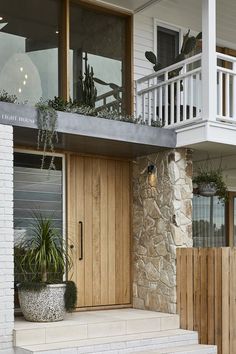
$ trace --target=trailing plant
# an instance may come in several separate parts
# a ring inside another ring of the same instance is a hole
[[[149,125],[149,122],[141,117],[137,117],[133,115],[126,115],[121,113],[117,110],[113,110],[106,108],[101,108],[103,109],[82,105],[80,102],[71,100],[67,101],[59,97],[54,96],[54,99],[43,102],[42,101],[36,105],[38,110],[38,115],[39,119],[38,124],[39,131],[38,136],[38,148],[42,145],[44,153],[43,154],[42,163],[41,167],[43,168],[45,161],[46,154],[47,150],[53,153],[54,151],[54,144],[58,141],[57,134],[57,115],[56,111],[62,111],[74,113],[85,116],[92,116],[107,119],[125,122],[143,125]],[[164,123],[159,120],[156,121],[152,120],[151,122],[151,126],[156,127],[163,127]],[[49,169],[55,168],[54,165],[54,157],[52,157]],[[56,116],[53,114],[56,113]]]
[[[227,187],[223,179],[222,169],[221,168],[215,169],[209,169],[209,165],[205,167],[200,167],[198,171],[196,176],[193,179],[193,183],[198,185],[199,186],[203,184],[210,184],[215,186],[216,191],[216,195],[217,195],[220,202],[225,203],[228,199],[228,192]]]
[[[54,160],[55,145],[58,141],[57,126],[57,117],[58,119],[57,111],[53,107],[48,104],[48,102],[43,102],[42,100],[36,104],[37,114],[38,135],[37,144],[38,149],[42,148],[43,152],[41,165],[41,169],[44,169],[45,158],[47,155],[48,150],[52,155],[49,167],[49,169],[55,169]]]
[[[8,94],[8,92],[3,89],[4,90],[0,90],[0,101],[3,102],[12,103],[16,103],[17,99],[17,96],[16,95],[12,95]]]

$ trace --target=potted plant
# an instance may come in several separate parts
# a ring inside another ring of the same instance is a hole
[[[180,52],[174,59],[172,65],[180,62],[184,60],[192,54],[197,47],[199,42],[202,38],[202,34],[201,32],[196,36],[190,35],[190,31],[189,29],[185,35],[184,34],[182,46]],[[158,105],[156,108],[156,113],[158,117],[162,110],[163,123],[168,120],[169,124],[170,122],[171,106],[170,108],[171,101],[171,88],[169,84],[168,89],[168,115],[169,116],[165,117],[166,112],[165,111],[165,106],[159,107]],[[145,54],[146,59],[153,64],[153,70],[156,72],[164,68],[162,64],[158,60],[158,55],[156,55],[151,51],[146,51]],[[182,65],[176,69],[171,71],[168,75],[168,80],[178,76],[182,69]],[[177,112],[176,99],[176,95],[177,89],[175,83],[174,90],[174,97],[175,101],[174,110],[175,117]],[[180,105],[180,118],[182,122],[184,109],[183,105]],[[190,106],[186,104],[186,115],[188,120],[190,114]],[[193,117],[196,117],[197,113],[196,107],[193,105]],[[180,84],[180,88],[182,92],[183,89],[183,83],[181,79]]]
[[[71,259],[67,253],[62,237],[59,231],[54,227],[52,219],[45,217],[40,213],[34,215],[32,224],[29,232],[21,240],[17,246],[22,251],[17,253],[20,255],[17,261],[26,280],[18,284],[18,291],[20,307],[26,320],[36,322],[41,322],[58,321],[63,320],[65,313],[65,309],[69,310],[75,306],[76,298],[76,288],[74,282],[63,282],[63,275],[66,269],[72,267]]]
[[[217,195],[218,199],[223,203],[227,202],[228,196],[228,192],[227,187],[223,179],[223,176],[221,168],[217,169],[218,170],[200,168],[197,174],[193,179],[193,183],[197,185],[197,190],[198,194],[204,196],[208,197]]]

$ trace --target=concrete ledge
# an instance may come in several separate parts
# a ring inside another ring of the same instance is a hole
[[[76,144],[75,138],[79,145],[78,137],[83,137],[81,141],[85,145],[90,145],[96,141],[96,146],[99,141],[105,143],[103,150],[110,149],[110,146],[104,147],[110,142],[123,143],[128,144],[124,149],[130,148],[130,152],[132,156],[142,155],[142,149],[146,153],[151,153],[161,148],[174,148],[176,145],[176,134],[174,130],[147,126],[95,117],[86,116],[70,113],[62,112],[58,112],[58,132],[61,133],[61,145],[57,148],[63,148],[70,149],[70,141],[72,145],[71,148],[74,149]],[[0,102],[0,123],[15,126],[15,138],[20,141],[14,141],[18,144],[23,144],[31,141],[32,129],[37,131],[37,113],[35,108],[24,105],[13,104]],[[20,136],[24,137],[22,142]],[[118,151],[119,148],[117,144]]]

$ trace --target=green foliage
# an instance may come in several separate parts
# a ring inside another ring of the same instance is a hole
[[[84,76],[81,71],[80,80],[80,88],[82,95],[81,100],[81,104],[84,106],[88,106],[94,109],[97,96],[97,91],[94,82],[94,76],[93,67],[91,67],[88,63],[87,53],[85,53],[85,57],[83,58],[85,62],[85,69]]]
[[[190,35],[190,30],[188,30],[188,32],[184,35],[183,42],[180,52],[175,58],[172,64],[178,63],[179,62],[185,59],[196,47],[198,41],[202,39],[202,35],[201,31],[196,37]],[[160,70],[163,66],[158,61],[158,57],[154,53],[150,51],[146,51],[145,54],[146,59],[155,65],[153,67],[154,71],[156,71]],[[174,70],[170,73],[169,78],[170,78],[174,77],[178,75],[182,68],[177,68],[179,69]]]
[[[73,112],[78,106],[78,102],[76,101],[72,101],[71,97],[68,101],[60,97],[55,96],[54,99],[48,100],[48,106],[52,108],[56,111],[58,111]]]
[[[0,90],[0,101],[3,102],[12,103],[16,103],[17,100],[17,96],[16,95],[12,95],[8,94],[8,92],[4,90]]]
[[[156,55],[151,51],[146,51],[145,54],[146,59],[150,61],[150,62],[155,65],[153,67],[154,71],[157,71],[161,69],[162,67],[161,63],[159,63]]]
[[[216,190],[216,194],[220,202],[225,203],[228,199],[228,192],[227,187],[223,179],[222,171],[221,168],[217,169],[217,170],[202,167],[203,168],[200,168],[197,174],[193,179],[193,183],[198,185],[198,186],[202,184],[210,184],[208,183],[215,185]]]
[[[50,161],[49,169],[55,169],[54,160],[55,156],[54,155],[55,150],[54,146],[57,141],[58,143],[57,124],[57,120],[58,116],[56,110],[46,102],[41,101],[36,104],[37,114],[38,135],[38,139],[37,144],[38,149],[42,148],[43,151],[41,167],[43,170],[44,166],[45,160],[48,151],[53,154],[51,158],[51,163]]]
[[[75,307],[77,299],[77,288],[74,282],[72,281],[66,281],[66,289],[64,299],[65,297],[65,307],[67,311],[72,311]]]
[[[25,251],[20,261],[22,271],[27,273],[29,269],[37,278],[38,275],[40,282],[48,282],[48,272],[64,273],[66,269],[71,267],[71,260],[66,251],[66,247],[60,234],[57,229],[54,228],[53,221],[49,218],[43,216],[43,215],[39,213],[34,215],[34,219],[32,223],[32,229],[31,233],[22,239],[19,244],[19,247]]]
[[[93,107],[83,105],[76,101],[71,100],[67,101],[58,97],[54,97],[54,99],[44,103],[43,108],[44,110],[44,106],[49,107],[49,109],[56,110],[64,111],[78,114],[86,116],[92,116],[100,118],[108,119],[126,122],[131,123],[144,125],[148,125],[148,122],[143,120],[142,117],[136,117],[133,115],[126,115],[122,114],[116,110],[111,110],[107,108],[100,109],[92,108]],[[152,121],[151,124],[154,127],[161,127],[164,125],[159,121]],[[47,124],[45,124],[45,125],[47,129]],[[51,149],[52,153],[54,150]],[[46,135],[46,128],[45,133]],[[50,134],[50,132],[47,133]],[[56,134],[56,129],[55,132]]]

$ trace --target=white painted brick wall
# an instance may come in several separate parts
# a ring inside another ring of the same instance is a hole
[[[0,354],[13,354],[12,343],[12,336],[14,324],[14,273],[13,250],[14,241],[13,236],[13,130],[12,126],[0,125]]]

